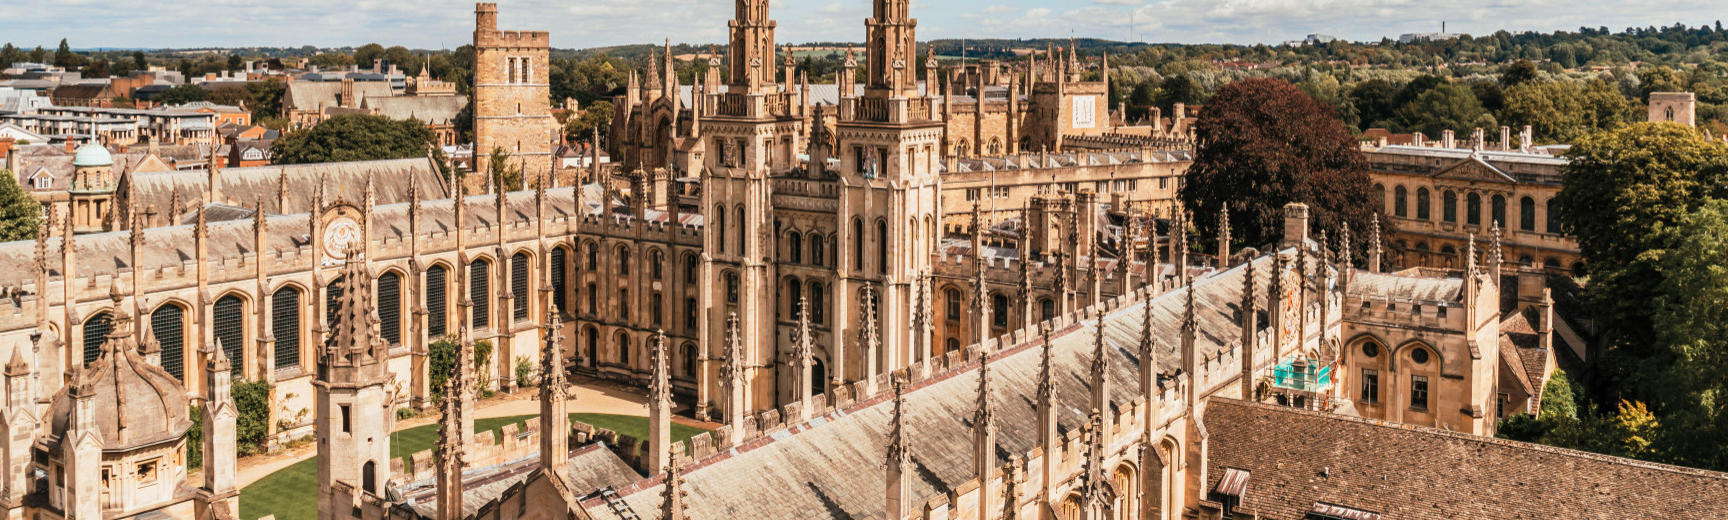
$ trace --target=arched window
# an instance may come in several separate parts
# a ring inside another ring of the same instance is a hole
[[[1536,223],[1535,217],[1536,209],[1535,201],[1531,197],[1525,196],[1520,199],[1520,229],[1524,231],[1535,231]]]
[[[104,311],[96,314],[85,322],[83,340],[83,366],[88,367],[97,360],[101,353],[102,346],[113,327],[111,313]]]
[[[1394,197],[1393,201],[1394,209],[1394,216],[1402,218],[1408,216],[1407,211],[1407,191],[1405,187],[1400,185],[1394,188]]]
[[[1445,222],[1453,223],[1457,223],[1457,197],[1455,192],[1449,190],[1442,193],[1443,204],[1442,217]]]
[[[563,247],[553,249],[550,253],[551,272],[549,273],[554,305],[563,313],[569,312],[567,301],[567,292],[566,275],[568,267],[567,262],[567,252]]]
[[[621,331],[616,335],[615,353],[615,357],[621,365],[629,366],[630,362],[631,347],[629,335]]]
[[[529,269],[530,261],[527,254],[519,252],[513,255],[511,259],[511,272],[510,277],[512,301],[512,318],[513,322],[527,319],[530,313],[532,301],[529,297]]]
[[[728,303],[737,303],[739,300],[739,280],[736,274],[731,272],[726,272],[723,276],[726,288],[726,297]]]
[[[1053,318],[1056,314],[1056,308],[1054,300],[1046,298],[1040,300],[1040,309],[1041,313],[1040,317],[1040,321],[1047,321]]]
[[[621,276],[630,276],[631,253],[627,246],[620,246],[615,250],[615,254],[617,267],[617,273]]]
[[[854,218],[852,228],[852,234],[855,263],[854,269],[860,271],[864,270],[864,227],[862,221]]]
[[[184,380],[183,366],[184,360],[184,308],[174,304],[165,304],[151,314],[151,331],[161,349],[161,367],[176,379]],[[282,343],[280,337],[277,344],[280,349]]]
[[[795,264],[802,263],[802,258],[803,244],[802,235],[795,231],[787,236],[786,253],[789,262]]]
[[[717,253],[723,254],[727,252],[726,243],[726,213],[723,206],[716,205],[713,213],[715,220],[712,233],[716,237],[715,242]]]
[[[1467,195],[1466,204],[1466,223],[1469,225],[1481,225],[1481,198],[1479,194],[1471,193]]]
[[[400,288],[401,276],[394,271],[385,273],[378,278],[375,289],[376,295],[377,314],[379,319],[380,334],[389,345],[401,345],[401,297]]]
[[[944,347],[943,355],[949,352],[957,351],[962,347],[958,339],[950,337],[945,340]]]
[[[447,333],[447,269],[441,265],[433,265],[426,273],[425,303],[428,313],[428,324],[427,328],[428,336],[435,339],[444,337]]]
[[[589,283],[585,285],[586,301],[586,313],[590,315],[597,314],[597,305],[598,293],[596,283]]]
[[[693,343],[685,343],[681,348],[680,365],[681,369],[680,374],[685,377],[695,377],[698,358],[697,360],[697,349]]]
[[[297,288],[285,287],[277,291],[272,297],[272,316],[273,320],[271,331],[276,340],[274,366],[279,370],[299,366],[301,357],[300,353],[301,311],[301,293]]]
[[[956,146],[955,154],[960,157],[964,157],[968,156],[969,148],[969,143],[964,139],[960,139]]]
[[[650,299],[650,311],[652,324],[656,327],[663,327],[663,305],[664,303],[662,293],[656,292],[651,294]]]
[[[699,261],[695,254],[686,254],[684,263],[685,265],[685,278],[683,282],[686,284],[696,284],[699,277]]]
[[[684,321],[683,325],[686,331],[696,332],[698,321],[698,306],[697,299],[693,297],[687,297],[685,300],[684,315]]]
[[[802,297],[802,284],[797,278],[789,278],[786,283],[787,297],[787,311],[785,315],[788,319],[795,320],[798,318],[798,309],[799,303]]]
[[[631,318],[630,305],[630,299],[629,290],[621,287],[618,291],[618,319],[623,322],[629,322]]]
[[[327,328],[331,328],[332,323],[338,311],[338,308],[345,289],[345,281],[342,276],[338,275],[325,287],[325,323]]]
[[[959,291],[953,288],[949,288],[944,290],[943,294],[946,307],[946,318],[950,321],[957,321],[961,318],[962,299]]]
[[[1494,195],[1492,198],[1492,215],[1493,223],[1497,224],[1503,227],[1507,225],[1507,201],[1505,197],[1501,195]]]
[[[824,323],[825,317],[825,309],[824,288],[821,282],[812,280],[809,284],[811,322],[818,324]]]
[[[470,317],[473,329],[486,329],[491,327],[490,315],[489,272],[489,264],[483,260],[476,259],[471,263],[469,277],[469,299],[471,303],[472,312]]]
[[[750,226],[746,216],[746,211],[744,205],[737,205],[735,213],[735,218],[737,233],[737,249],[740,255],[750,254],[746,245],[747,241],[747,233]]]
[[[213,332],[215,338],[229,358],[232,369],[235,374],[241,374],[244,366],[243,353],[245,342],[244,310],[243,302],[237,295],[229,294],[217,300],[213,308]]]
[[[1556,234],[1561,233],[1561,227],[1558,210],[1555,199],[1550,199],[1545,202],[1546,216],[1546,232]]]
[[[993,326],[1000,328],[1008,326],[1009,306],[1006,296],[999,294],[992,295],[992,316]]]
[[[888,271],[889,257],[888,250],[889,246],[888,239],[888,226],[886,220],[878,220],[877,224],[878,254],[878,273],[885,273]]]
[[[664,276],[663,272],[664,270],[665,255],[660,249],[652,249],[650,256],[651,261],[649,267],[651,279],[656,281],[663,280]]]
[[[1430,219],[1430,191],[1425,187],[1417,189],[1416,202],[1416,218],[1425,221]]]
[[[591,272],[598,271],[598,256],[597,245],[593,242],[584,243],[586,260],[586,269]]]
[[[811,234],[808,239],[810,251],[810,264],[820,266],[825,265],[824,260],[823,236],[819,234]]]
[[[1374,203],[1385,211],[1389,212],[1391,208],[1386,206],[1387,198],[1386,190],[1383,184],[1376,183],[1373,187],[1373,191],[1371,195]]]
[[[362,489],[369,493],[377,493],[376,474],[376,465],[375,461],[368,461],[363,464],[362,473]]]
[[[598,353],[599,331],[592,327],[587,327],[583,334],[586,342],[585,358],[590,367],[595,365],[599,362],[597,358]]]

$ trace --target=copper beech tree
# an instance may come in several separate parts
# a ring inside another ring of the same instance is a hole
[[[1248,79],[1227,84],[1204,106],[1196,123],[1197,153],[1181,195],[1201,235],[1216,239],[1220,210],[1228,203],[1232,240],[1239,245],[1258,247],[1276,242],[1282,237],[1282,207],[1291,201],[1308,204],[1314,229],[1336,236],[1345,225],[1353,236],[1367,237],[1373,217],[1382,210],[1373,192],[1364,158],[1354,137],[1337,117],[1334,108],[1323,104],[1286,81],[1278,79]],[[1390,233],[1392,223],[1382,220],[1382,233]],[[1355,240],[1359,252],[1367,240]]]

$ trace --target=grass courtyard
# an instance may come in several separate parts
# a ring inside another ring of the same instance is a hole
[[[266,515],[273,515],[279,520],[316,520],[317,496],[320,485],[316,480],[317,463],[315,458],[310,458],[271,474],[242,489],[240,499],[240,519],[255,520]],[[646,417],[603,414],[572,413],[571,419],[640,439],[646,439],[648,426]],[[415,452],[432,448],[437,438],[436,423],[395,432],[392,436],[392,458],[404,458]],[[482,419],[476,419],[475,432],[498,431],[508,424],[518,424],[536,415]],[[706,431],[699,428],[673,423],[672,428],[672,441],[684,440]]]

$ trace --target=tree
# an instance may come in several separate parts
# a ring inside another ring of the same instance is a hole
[[[1442,135],[1443,131],[1467,132],[1474,128],[1488,128],[1497,126],[1494,119],[1482,105],[1473,91],[1467,86],[1456,83],[1446,83],[1422,93],[1414,101],[1401,107],[1398,111],[1398,117],[1406,130],[1420,132],[1432,137]]]
[[[385,50],[384,47],[376,43],[369,43],[356,49],[353,56],[353,62],[363,68],[367,68],[371,67],[376,59],[382,58]]]
[[[241,107],[251,109],[253,101],[250,90],[244,86],[228,84],[218,87],[209,93],[206,100],[217,104]]]
[[[611,102],[602,100],[588,105],[579,117],[570,118],[564,125],[566,141],[571,142],[576,142],[588,140],[592,132],[597,131],[603,136],[607,135],[616,109]]]
[[[1652,386],[1654,400],[1670,431],[1663,441],[1678,463],[1709,468],[1728,469],[1728,446],[1719,441],[1728,437],[1728,408],[1721,403],[1728,398],[1728,307],[1722,304],[1728,300],[1728,203],[1728,201],[1713,199],[1683,218],[1673,230],[1675,244],[1658,260],[1656,270],[1662,280],[1653,319],[1662,348],[1656,378],[1661,384]]]
[[[1371,127],[1386,127],[1394,115],[1395,108],[1394,99],[1398,89],[1390,82],[1384,79],[1372,79],[1356,84],[1350,91],[1349,96],[1359,113],[1364,128]]]
[[[82,56],[72,52],[66,39],[62,39],[54,55],[54,65],[65,68],[69,70],[78,68],[83,62]]]
[[[0,242],[5,242],[36,239],[41,223],[42,206],[23,191],[22,187],[12,172],[0,168]]]
[[[1538,71],[1535,65],[1527,60],[1519,60],[1503,69],[1498,83],[1504,88],[1510,88],[1529,83],[1535,82],[1538,78]]]
[[[9,42],[0,47],[0,69],[8,68],[14,63],[23,59],[24,53]]]
[[[176,105],[198,101],[206,101],[211,94],[199,86],[187,84],[173,87],[156,95],[153,99],[156,103],[163,105]]]
[[[271,384],[265,380],[255,381],[237,380],[232,382],[231,391],[238,413],[236,420],[237,448],[241,455],[251,455],[264,452],[268,442]]]
[[[1156,105],[1163,110],[1165,114],[1171,114],[1175,103],[1193,104],[1201,101],[1201,93],[1199,87],[1186,75],[1175,75],[1164,80],[1160,86],[1156,99]]]
[[[432,133],[420,122],[413,120],[396,121],[383,116],[363,115],[343,115],[328,119],[309,129],[291,133],[276,141],[272,148],[273,159],[279,164],[297,164],[399,159],[425,156],[433,141]]]
[[[270,78],[263,81],[252,82],[245,85],[252,103],[250,106],[254,121],[259,121],[280,116],[282,111],[282,101],[287,87],[280,79]]]
[[[1648,376],[1670,361],[1650,339],[1660,337],[1653,323],[1657,291],[1665,282],[1658,264],[1663,252],[1677,245],[1673,229],[1708,199],[1728,197],[1728,145],[1704,139],[1696,130],[1672,123],[1638,123],[1592,134],[1577,141],[1565,155],[1570,161],[1562,169],[1564,184],[1556,198],[1560,221],[1577,237],[1582,254],[1592,271],[1586,291],[1607,346],[1605,352],[1593,356],[1595,372],[1592,384],[1598,402],[1613,402],[1628,393],[1640,400],[1651,402],[1649,385],[1662,384]]]
[[[1196,157],[1181,193],[1184,203],[1197,214],[1194,222],[1206,236],[1216,236],[1218,211],[1229,203],[1233,240],[1256,247],[1282,238],[1282,208],[1289,202],[1307,203],[1315,229],[1337,230],[1347,225],[1356,236],[1366,236],[1370,222],[1379,209],[1371,201],[1366,163],[1354,138],[1331,110],[1286,81],[1275,79],[1247,79],[1225,85],[1204,108],[1195,126],[1198,142]]]
[[[140,50],[134,52],[132,56],[135,70],[148,70],[148,63],[144,53]]]
[[[519,165],[512,165],[509,157],[501,147],[495,147],[488,157],[488,180],[496,187],[501,187],[503,191],[517,191],[523,188],[522,170]]]

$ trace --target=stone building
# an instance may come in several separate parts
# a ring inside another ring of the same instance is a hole
[[[550,86],[549,37],[546,31],[500,31],[497,26],[497,5],[492,3],[481,3],[476,6],[476,27],[473,40],[475,60],[473,97],[475,144],[474,172],[489,172],[489,153],[501,148],[512,163],[511,168],[521,170],[523,179],[539,179],[552,170],[552,148],[559,140],[561,130],[550,111]],[[469,179],[468,187],[472,192],[484,189],[489,181],[481,174]]]

